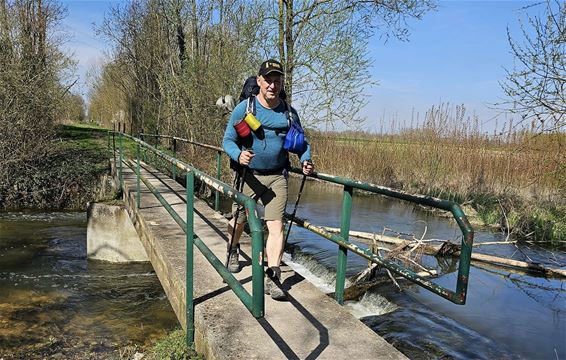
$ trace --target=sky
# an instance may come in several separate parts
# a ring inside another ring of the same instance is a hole
[[[498,83],[506,78],[504,68],[512,69],[513,60],[507,39],[507,27],[520,40],[519,18],[525,19],[525,6],[534,5],[536,1],[503,0],[499,1],[452,0],[440,1],[437,11],[426,14],[422,20],[409,22],[410,36],[407,42],[391,39],[385,41],[377,35],[369,40],[369,54],[373,62],[370,76],[379,84],[366,90],[363,95],[368,97],[368,104],[360,114],[366,117],[366,130],[378,131],[381,123],[392,119],[409,124],[412,114],[419,114],[420,120],[429,108],[441,104],[464,105],[468,115],[477,114],[484,131],[492,132],[497,125],[499,129],[507,118],[491,106],[505,97]],[[65,31],[68,35],[65,46],[78,62],[79,83],[75,91],[87,97],[86,73],[94,65],[102,63],[107,46],[104,40],[95,35],[94,26],[102,23],[105,14],[113,4],[117,4],[121,0],[65,0],[64,4],[69,12],[64,22]],[[544,6],[530,6],[527,11],[531,14],[541,14]]]
[[[518,18],[525,20],[525,6],[536,4],[532,1],[441,1],[437,11],[429,13],[420,21],[410,22],[411,35],[408,42],[390,40],[386,43],[377,38],[370,42],[370,52],[374,60],[371,76],[380,84],[368,91],[369,103],[364,112],[370,123],[378,118],[410,119],[413,112],[422,115],[432,106],[446,103],[465,106],[467,114],[476,114],[485,131],[492,131],[497,123],[500,128],[506,116],[493,109],[493,104],[505,97],[498,83],[506,78],[504,68],[512,69],[513,59],[507,37],[507,26],[516,39],[522,39]],[[542,14],[544,6],[528,7],[529,14]]]

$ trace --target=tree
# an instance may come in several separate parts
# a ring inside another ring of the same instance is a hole
[[[520,115],[523,122],[531,121],[532,127],[541,132],[545,131],[566,130],[566,6],[564,2],[559,0],[546,0],[545,5],[545,17],[527,16],[528,28],[521,23],[522,42],[513,38],[509,30],[507,31],[511,52],[516,60],[513,69],[506,69],[506,80],[500,83],[501,88],[509,99],[497,105],[501,108]]]
[[[62,106],[57,117],[58,122],[63,123],[73,123],[78,121],[81,122],[85,120],[85,104],[84,100],[81,95],[73,93],[67,92],[64,97]]]
[[[372,62],[367,53],[368,40],[378,31],[384,37],[392,36],[405,41],[409,34],[406,22],[410,18],[421,19],[425,13],[435,8],[435,2],[431,0],[356,0],[352,1],[330,0],[278,0],[276,4],[272,2],[266,6],[268,15],[264,22],[262,31],[268,35],[263,37],[270,40],[259,44],[263,46],[260,52],[278,57],[283,62],[285,69],[285,89],[291,102],[297,94],[305,123],[312,126],[324,124],[332,126],[338,121],[351,125],[362,121],[358,114],[367,101],[363,91],[376,82],[370,81],[369,69]]]
[[[213,104],[220,95],[239,92],[244,78],[258,62],[251,51],[250,43],[256,28],[253,24],[258,21],[256,8],[248,6],[249,1],[237,0],[184,1],[180,0],[137,0],[114,8],[98,31],[113,44],[113,54],[105,70],[99,73],[99,78],[105,85],[95,83],[91,92],[91,106],[96,103],[99,111],[88,111],[94,116],[105,112],[100,105],[103,98],[112,101],[112,97],[103,95],[104,91],[120,90],[123,101],[112,103],[122,108],[113,108],[112,113],[125,112],[129,130],[135,133],[143,128],[145,132],[157,132],[218,143],[226,123],[219,116]],[[109,121],[109,118],[99,120]]]
[[[95,86],[98,92],[104,89],[122,89],[126,109],[116,109],[111,112],[125,111],[130,131],[136,132],[142,128],[147,132],[159,132],[218,143],[225,127],[212,105],[219,96],[227,94],[238,95],[245,78],[256,72],[260,62],[268,57],[278,57],[286,67],[286,88],[290,101],[298,98],[305,125],[332,124],[339,120],[349,124],[360,120],[357,114],[366,101],[363,92],[369,84],[369,69],[371,62],[367,53],[367,39],[378,29],[382,35],[406,39],[408,35],[406,20],[410,18],[420,18],[434,6],[433,0],[359,0],[346,2],[337,0],[211,0],[137,0],[115,7],[98,31],[115,46],[109,64],[113,69],[100,79],[113,82],[113,86]],[[98,94],[97,100],[112,98]],[[105,111],[88,111],[94,115]]]
[[[65,14],[65,9],[54,0],[0,0],[0,183],[14,171],[23,168],[31,161],[39,157],[47,151],[54,124],[61,104],[69,88],[62,80],[72,63],[60,49],[60,43],[55,35],[56,28]]]

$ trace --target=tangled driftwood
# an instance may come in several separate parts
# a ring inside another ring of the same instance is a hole
[[[362,239],[397,245],[396,250],[400,248],[406,248],[410,246],[414,249],[418,248],[424,254],[436,256],[450,256],[459,257],[459,246],[448,241],[433,240],[436,242],[442,242],[442,245],[432,245],[429,240],[418,239],[410,240],[397,238],[380,234],[355,231],[350,231],[350,235]],[[471,261],[483,262],[506,267],[510,267],[519,270],[541,273],[548,277],[555,277],[557,278],[566,277],[566,269],[562,269],[547,267],[535,262],[529,262],[514,260],[490,255],[475,253],[471,253]],[[339,233],[340,229],[336,228],[324,227],[325,230],[332,233]],[[488,244],[512,244],[515,242],[493,242]],[[481,244],[475,246],[486,245],[486,243]]]

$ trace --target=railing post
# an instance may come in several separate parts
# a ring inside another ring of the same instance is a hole
[[[120,189],[123,190],[123,186],[122,169],[123,152],[122,137],[122,132],[120,132],[119,135],[119,175]]]
[[[216,179],[220,180],[221,176],[221,156],[223,154],[219,151],[217,151],[217,168]],[[215,211],[219,211],[220,203],[220,194],[218,190],[216,190],[215,193]]]
[[[194,185],[194,171],[189,171],[186,175],[186,300],[186,318],[187,340],[187,345],[190,346],[194,341],[194,313],[193,290],[193,278],[194,256],[193,252],[194,248],[194,227],[193,229],[194,213],[193,193]]]
[[[264,316],[265,310],[264,279],[263,256],[264,243],[263,234],[261,223],[255,215],[256,208],[254,203],[251,201],[245,204],[246,208],[250,213],[248,219],[251,231],[252,243],[252,295],[252,315],[256,318],[260,318]]]
[[[470,264],[473,242],[474,232],[466,216],[458,204],[454,204],[452,207],[452,213],[462,232],[463,238],[460,249],[460,256],[458,276],[455,294],[458,303],[465,304],[469,277]]]
[[[141,196],[140,191],[141,193],[140,179],[141,175],[140,158],[140,145],[141,144],[137,143],[136,160],[136,167],[137,189],[136,198],[137,208],[140,209],[141,207]]]
[[[172,142],[173,140],[172,147],[173,153],[173,157],[176,158],[177,145],[176,140],[173,136]],[[176,180],[176,164],[173,164],[172,169],[172,176],[173,180]]]
[[[344,300],[344,295],[345,279],[347,260],[347,249],[340,246],[338,251],[336,276],[335,293],[335,299],[339,304],[343,304]],[[344,241],[349,242],[349,235],[351,215],[352,199],[353,187],[346,185],[343,192],[343,199],[341,217],[341,230],[340,234]]]

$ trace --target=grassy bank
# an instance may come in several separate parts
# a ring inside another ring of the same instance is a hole
[[[566,152],[563,148],[566,144],[566,137],[562,134],[535,135],[527,133],[516,134],[506,139],[491,139],[476,133],[462,133],[440,134],[425,128],[420,131],[405,132],[397,135],[381,135],[359,134],[355,137],[338,134],[317,134],[311,137],[318,171],[349,177],[411,192],[452,200],[464,205],[468,213],[477,213],[477,218],[483,225],[496,226],[519,237],[540,240],[566,240]]]
[[[145,354],[144,359],[153,360],[201,360],[205,358],[196,353],[195,349],[186,345],[186,333],[182,330],[175,330],[162,339],[157,342],[149,353]]]
[[[90,125],[61,125],[56,128],[56,134],[47,150],[38,157],[32,160],[2,169],[2,180],[0,184],[0,209],[15,209],[28,208],[41,209],[74,210],[84,209],[88,201],[98,200],[109,195],[104,187],[109,184],[104,184],[104,176],[109,174],[109,151],[107,147],[106,131]]]

